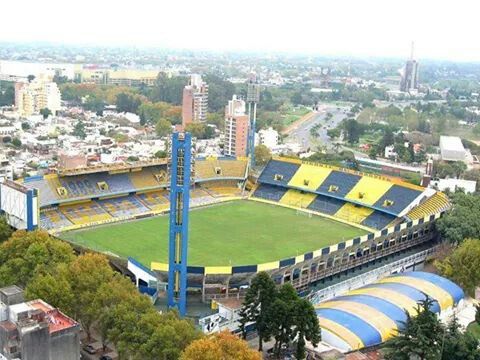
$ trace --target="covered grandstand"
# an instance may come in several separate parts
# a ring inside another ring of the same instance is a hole
[[[436,313],[442,315],[461,303],[464,296],[463,290],[451,281],[435,274],[417,271],[388,276],[377,282],[349,292],[345,295],[334,298],[316,305],[316,310],[322,331],[322,340],[345,352],[377,345],[387,340],[396,334],[404,325],[408,314],[415,316],[418,303],[428,297],[433,300],[431,310]]]
[[[258,186],[253,194],[253,198],[308,210],[367,228],[380,230],[392,224],[437,213],[442,211],[449,207],[448,199],[431,190],[404,182],[397,179],[362,173],[321,164],[303,162],[292,159],[278,158],[270,161],[265,168],[258,179]],[[428,206],[423,206],[424,202],[428,202]],[[436,201],[428,201],[432,197]],[[408,216],[412,212],[412,219]]]
[[[51,174],[26,178],[20,181],[26,188],[39,190],[40,226],[49,230],[56,231],[105,222],[108,222],[169,211],[168,173],[167,161],[152,161],[110,166],[61,171]],[[234,197],[241,195],[248,170],[246,159],[224,158],[210,157],[196,160],[194,185],[191,196],[191,206],[195,206],[215,202],[220,198]]]

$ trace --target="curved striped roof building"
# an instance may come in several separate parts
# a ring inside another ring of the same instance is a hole
[[[415,316],[417,303],[428,296],[434,300],[431,311],[439,313],[456,305],[464,298],[464,293],[461,288],[449,280],[438,275],[425,272],[416,271],[387,277],[375,283],[350,292],[344,295],[316,305],[316,310],[322,330],[322,336],[323,340],[344,351],[354,350],[379,344],[392,337],[407,319],[406,312]]]

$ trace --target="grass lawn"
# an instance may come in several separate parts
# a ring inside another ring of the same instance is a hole
[[[309,217],[294,210],[252,201],[240,200],[191,211],[190,215],[189,264],[205,266],[250,265],[278,260],[298,255],[365,234],[366,231],[318,216]],[[99,251],[113,253],[122,257],[131,256],[147,266],[153,261],[168,262],[168,216],[160,216],[151,218],[62,233],[59,237],[77,244]]]

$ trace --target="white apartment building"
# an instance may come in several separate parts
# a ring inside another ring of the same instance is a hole
[[[263,130],[259,130],[257,134],[258,136],[258,144],[264,145],[270,149],[272,149],[278,146],[279,140],[279,133],[271,127]]]
[[[43,80],[44,79],[35,79],[31,82],[20,82],[15,84],[15,105],[18,111],[21,116],[28,116],[39,113],[42,108],[47,108],[54,114],[61,109],[61,93],[56,83]]]

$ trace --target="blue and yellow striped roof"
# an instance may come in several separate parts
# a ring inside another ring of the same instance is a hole
[[[417,271],[387,277],[376,283],[351,291],[347,294],[316,305],[316,310],[321,327],[340,338],[353,350],[376,345],[385,341],[394,335],[397,330],[401,329],[407,318],[406,313],[415,315],[417,303],[429,296],[434,302],[430,310],[437,313],[457,304],[464,296],[463,290],[451,281],[436,274]]]

